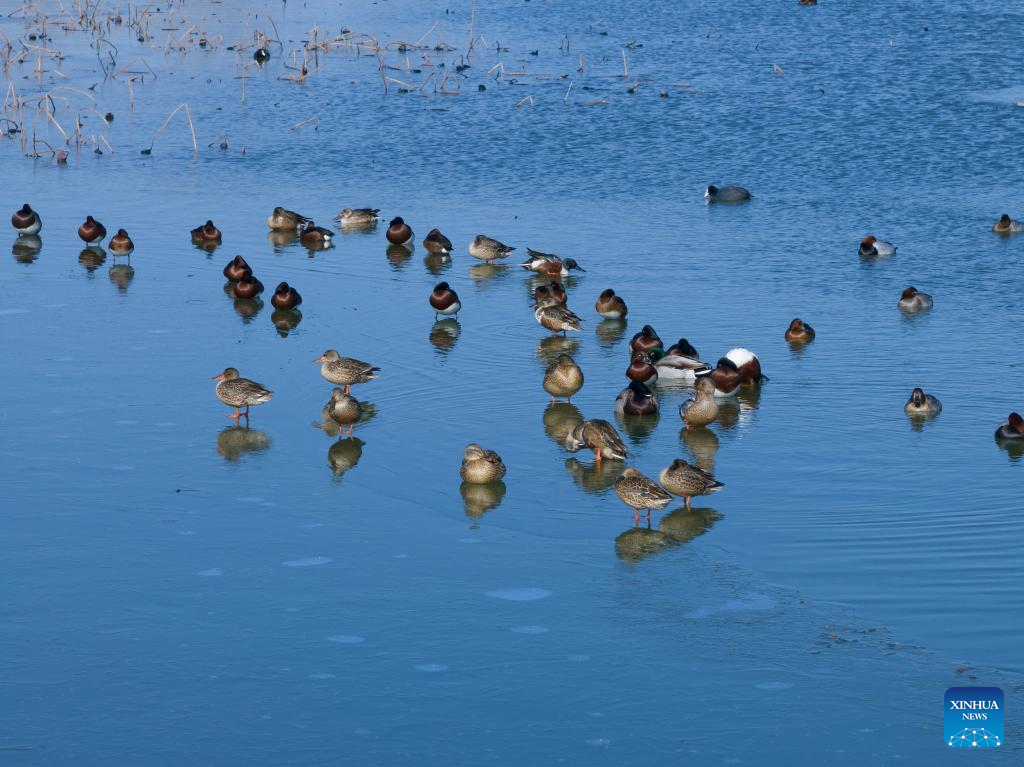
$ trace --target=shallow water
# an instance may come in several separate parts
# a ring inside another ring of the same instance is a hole
[[[115,152],[72,154],[67,167],[25,157],[17,136],[0,141],[6,181],[0,210],[31,202],[45,220],[38,252],[11,237],[12,257],[0,259],[4,509],[0,578],[8,584],[0,669],[9,686],[1,749],[17,764],[185,761],[316,763],[344,754],[378,763],[509,761],[655,764],[675,757],[777,764],[824,753],[836,764],[941,762],[941,696],[947,686],[993,684],[1020,701],[1023,535],[1017,517],[1022,456],[999,448],[992,431],[1022,401],[1014,321],[1022,239],[1001,239],[988,230],[1000,213],[1023,216],[1012,142],[1021,119],[1015,13],[980,4],[878,6],[656,2],[624,23],[612,4],[509,3],[477,9],[479,44],[458,96],[384,93],[375,57],[339,47],[303,85],[285,81],[282,50],[262,70],[224,48],[275,23],[289,52],[315,23],[412,42],[442,19],[451,70],[468,39],[469,9],[387,2],[346,7],[253,2],[249,20],[222,4],[187,3],[143,45],[126,26],[111,31],[121,66],[158,75],[133,83],[134,113],[124,77],[104,80],[88,35],[49,28],[65,74],[34,75],[34,59],[8,73],[21,97],[62,85],[92,91],[110,126],[86,109],[82,133],[105,135]],[[662,388],[660,419],[620,423],[634,466],[652,476],[678,456],[711,468],[727,487],[686,513],[675,504],[639,533],[610,486],[621,467],[567,454],[556,440],[577,417],[608,418],[625,377],[628,338],[647,322],[669,341],[684,335],[712,362],[735,345],[756,350],[771,380],[702,432],[683,431],[676,409],[689,392]],[[328,224],[341,207],[371,205],[410,221],[418,239],[436,225],[457,245],[451,262],[387,249],[383,231],[337,234],[334,248],[318,252],[268,238],[263,219],[279,203]],[[531,276],[513,266],[482,267],[464,252],[475,233],[576,257],[588,271],[566,283],[585,330],[565,341],[550,338],[531,317]],[[376,410],[348,439],[314,428],[331,390],[310,361],[329,347],[382,366],[381,378],[353,391]],[[231,364],[276,392],[243,429],[231,426],[208,378]],[[472,440],[499,451],[510,469],[503,489],[459,486],[461,448]],[[131,233],[137,247],[129,262],[83,251],[73,232],[87,213]],[[540,374],[560,351],[573,353],[587,378],[573,405],[548,406]],[[221,290],[223,263],[241,252],[268,288],[264,304],[236,304]],[[440,278],[457,289],[465,306],[458,320],[435,324],[425,297]],[[756,197],[741,207],[705,206],[702,187],[713,181],[745,183]],[[915,384],[943,399],[943,414],[920,427],[901,410]],[[632,307],[627,328],[597,322],[591,303],[610,286]],[[300,322],[274,316],[268,295],[282,278],[303,292]],[[419,84],[431,73],[421,50],[385,56],[394,78]],[[907,319],[895,303],[910,283],[935,296],[933,312]],[[226,234],[213,255],[191,246],[187,231],[211,216]],[[211,36],[209,49],[164,53],[166,37],[194,25]],[[888,261],[862,261],[856,243],[870,231],[900,247]],[[793,351],[781,335],[798,314],[818,329],[816,342]],[[197,130],[198,160],[181,113],[143,156],[168,112],[187,98]],[[12,40],[27,33],[22,18],[0,16],[0,30]],[[620,50],[629,39],[628,68],[643,81],[628,95]],[[1019,749],[1019,718],[1008,710],[1007,749]],[[65,92],[75,106],[55,115],[67,127],[87,98]],[[60,139],[39,116],[37,136]]]

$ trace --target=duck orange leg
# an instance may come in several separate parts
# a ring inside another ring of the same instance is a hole
[[[348,432],[348,436],[352,437],[354,428],[354,424],[350,424],[349,427]]]
[[[350,391],[350,385],[346,385],[343,393],[347,396],[349,395]]]
[[[236,420],[240,418],[241,416],[240,408],[236,407],[233,413],[229,414],[226,416],[228,419],[232,419]]]

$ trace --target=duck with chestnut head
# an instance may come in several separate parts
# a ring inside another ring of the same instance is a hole
[[[870,234],[862,240],[859,247],[859,254],[863,257],[888,257],[893,255],[896,250],[896,246],[889,242],[880,240]]]
[[[41,229],[41,219],[38,213],[32,209],[30,205],[26,203],[10,217],[12,226],[19,235],[37,235]]]
[[[125,229],[121,228],[117,232],[111,239],[108,244],[108,250],[115,255],[120,256],[126,256],[131,254],[134,249],[134,244]]]
[[[251,271],[242,276],[238,281],[232,284],[232,295],[237,299],[254,299],[264,291],[264,287],[261,281],[252,275]]]
[[[281,310],[292,310],[297,308],[302,302],[302,298],[298,291],[296,290],[286,282],[281,282],[275,289],[274,295],[271,298],[271,303],[274,308]]]
[[[412,244],[414,237],[414,233],[410,226],[406,223],[402,217],[395,217],[390,222],[386,234],[387,241],[395,245],[408,246]]]
[[[614,289],[606,289],[599,296],[595,304],[595,309],[602,318],[617,320],[626,318],[628,313],[628,309],[623,299],[615,293]]]
[[[1008,214],[1003,214],[997,222],[992,227],[993,232],[1006,235],[1013,234],[1024,231],[1024,221],[1013,220]]]
[[[1005,423],[1001,424],[997,429],[995,435],[998,439],[1005,440],[1024,441],[1024,418],[1016,412],[1012,412]]]
[[[429,297],[429,303],[435,312],[435,321],[439,315],[446,316],[457,316],[461,308],[461,302],[456,292],[451,288],[447,282],[441,282],[435,286]]]
[[[90,246],[96,247],[101,245],[107,234],[107,231],[104,225],[89,215],[84,222],[78,229],[78,234],[81,240]]]
[[[798,318],[794,318],[791,322],[785,334],[785,339],[792,343],[806,343],[812,341],[815,337],[815,331],[810,325]]]
[[[230,261],[226,265],[223,270],[223,274],[225,278],[232,282],[238,282],[244,275],[253,273],[251,268],[246,261],[241,255],[237,255]]]
[[[444,235],[438,228],[433,228],[423,240],[423,245],[429,254],[446,256],[451,254],[453,246],[449,238]]]
[[[631,356],[631,361],[626,371],[626,377],[630,380],[650,386],[652,386],[658,381],[659,371],[651,362],[647,354],[636,350]]]
[[[634,335],[630,342],[630,348],[632,352],[641,352],[646,353],[656,348],[664,348],[662,341],[654,329],[649,325],[644,325],[640,332]]]
[[[919,291],[914,287],[907,287],[901,294],[898,305],[901,310],[906,313],[915,313],[931,309],[933,306],[933,300],[930,295]]]
[[[726,356],[718,360],[714,369],[698,375],[708,377],[713,383],[715,387],[714,396],[721,397],[736,396],[741,384],[741,377],[737,365]]]
[[[219,245],[222,241],[222,233],[214,224],[211,220],[207,220],[204,224],[191,230],[190,234],[193,242],[197,244],[206,245]]]

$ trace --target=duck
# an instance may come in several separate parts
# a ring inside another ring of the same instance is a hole
[[[694,382],[698,374],[711,370],[710,365],[697,359],[696,349],[689,348],[693,351],[693,356],[665,351],[660,347],[656,347],[647,354],[657,371],[659,379],[687,382]],[[673,349],[679,350],[679,346],[674,346]]]
[[[232,282],[238,282],[244,275],[252,273],[251,268],[246,261],[241,255],[237,255],[224,267],[223,272],[224,277]]]
[[[679,409],[680,415],[687,427],[694,426],[705,426],[711,423],[718,417],[719,407],[715,399],[716,387],[714,382],[709,376],[702,376],[696,380],[694,396],[682,404]]]
[[[548,295],[557,302],[564,305],[567,304],[568,297],[564,287],[560,282],[553,281],[549,283],[548,290]]]
[[[232,283],[232,293],[235,299],[254,299],[264,291],[264,287],[261,281],[249,272],[245,274],[236,282]]]
[[[907,287],[901,294],[898,305],[901,310],[908,313],[914,313],[933,308],[933,299],[929,294],[921,293],[914,287]]]
[[[717,362],[715,368],[705,373],[701,373],[700,376],[709,378],[715,386],[714,396],[723,397],[736,395],[740,387],[741,379],[737,365],[731,360],[726,357],[722,357]]]
[[[468,249],[471,256],[489,264],[498,259],[507,257],[516,248],[505,245],[499,241],[482,234],[478,234],[471,243]]]
[[[565,441],[565,449],[571,453],[575,453],[584,448],[588,448],[594,452],[596,461],[599,465],[603,457],[610,460],[623,460],[629,455],[622,438],[611,423],[602,419],[584,420],[575,426],[569,433]]]
[[[329,229],[317,226],[313,220],[308,220],[305,227],[300,233],[299,238],[301,243],[308,246],[325,246],[330,244],[333,238],[333,232]]]
[[[562,332],[564,336],[568,330],[581,331],[582,320],[564,305],[559,303],[551,296],[538,302],[535,306],[535,318],[538,323],[555,334]]]
[[[117,232],[111,239],[108,244],[108,249],[116,255],[130,255],[134,249],[134,244],[125,229],[121,228]]]
[[[785,333],[785,339],[790,342],[803,343],[809,342],[814,339],[816,334],[813,328],[799,318],[794,318]]]
[[[543,388],[551,397],[551,403],[554,404],[558,398],[564,397],[571,404],[571,397],[581,389],[584,383],[584,376],[582,370],[569,354],[563,353],[558,355],[556,361],[546,369],[543,378]]]
[[[638,351],[646,353],[656,348],[663,347],[662,341],[654,329],[649,325],[645,325],[638,333],[633,336],[630,342],[630,350],[634,352]]]
[[[618,394],[615,403],[615,412],[620,415],[656,415],[659,411],[659,402],[649,387],[643,383],[635,381],[630,381],[629,385]]]
[[[378,219],[379,209],[367,208],[359,208],[357,209],[345,208],[334,218],[343,226],[368,226],[374,224]]]
[[[641,383],[647,385],[653,385],[657,382],[659,371],[650,361],[647,355],[641,351],[637,351],[632,354],[630,364],[626,371],[626,376],[629,380]]]
[[[757,355],[745,348],[737,347],[728,351],[726,357],[734,363],[739,374],[741,386],[751,386],[769,380],[762,372],[760,363]]]
[[[904,409],[908,415],[921,416],[931,416],[936,415],[942,411],[942,405],[940,400],[931,394],[926,394],[919,386],[912,391]]]
[[[896,252],[896,247],[889,242],[879,240],[873,236],[867,236],[861,242],[859,248],[859,255],[866,257],[886,257],[891,256]]]
[[[341,426],[349,426],[348,435],[352,436],[354,425],[361,419],[363,412],[360,403],[353,397],[347,394],[340,388],[335,387],[332,391],[331,397],[324,409],[330,419]]]
[[[1024,231],[1024,222],[1012,219],[1008,214],[1003,214],[997,222],[992,227],[992,231],[1001,234],[1012,234]]]
[[[722,202],[728,203],[745,201],[751,199],[751,194],[746,188],[733,185],[720,187],[713,185],[709,185],[706,190],[704,197],[709,203]]]
[[[41,219],[38,213],[32,209],[28,203],[26,203],[12,215],[11,220],[12,226],[19,235],[37,235],[41,229]]]
[[[464,448],[462,463],[460,469],[460,476],[464,482],[472,484],[484,484],[501,480],[506,475],[506,468],[500,456],[494,451],[484,449],[476,443],[471,443]]]
[[[207,220],[204,224],[191,230],[191,237],[193,241],[203,243],[221,243],[222,239],[222,233],[214,224],[211,220]]]
[[[82,241],[91,246],[100,245],[107,235],[107,230],[103,224],[95,220],[93,216],[88,215],[84,223],[78,229],[78,235]]]
[[[303,227],[308,220],[305,216],[279,206],[274,208],[272,213],[267,220],[267,224],[270,229],[276,231],[297,231]]]
[[[341,357],[336,350],[331,349],[326,351],[312,362],[316,364],[321,364],[321,375],[332,384],[343,385],[345,394],[349,394],[351,385],[366,383],[378,377],[377,372],[381,369],[370,364],[353,358]]]
[[[803,6],[817,6],[817,0],[798,0],[798,5]]]
[[[400,217],[395,217],[390,222],[386,234],[386,239],[393,244],[406,246],[413,242],[414,236],[413,229]]]
[[[571,270],[586,272],[574,258],[563,259],[556,255],[542,252],[527,248],[529,259],[519,265],[523,268],[536,273],[552,276],[568,276]]]
[[[286,282],[280,282],[276,288],[274,294],[271,298],[271,303],[274,308],[282,310],[292,310],[297,308],[302,302],[302,298],[298,291],[296,290]]]
[[[428,253],[436,255],[450,255],[453,246],[449,238],[442,234],[438,228],[433,228],[423,240],[423,245]]]
[[[613,289],[606,289],[599,296],[595,304],[595,310],[603,319],[626,319],[628,312],[627,307],[623,299],[617,295]]]
[[[273,397],[273,392],[261,385],[251,380],[240,377],[239,371],[233,367],[228,367],[221,374],[214,376],[213,380],[218,382],[215,389],[216,396],[224,403],[234,408],[234,412],[227,417],[237,420],[243,416],[248,418],[250,406],[266,403]],[[245,413],[241,412],[241,407],[245,407]]]
[[[655,482],[634,468],[627,468],[614,483],[614,489],[617,496],[628,506],[634,509],[635,517],[635,523],[639,524],[640,511],[645,510],[649,519],[651,510],[662,510],[672,501],[669,493]]]
[[[1012,412],[1008,417],[1007,422],[999,426],[994,434],[998,439],[1015,440],[1024,440],[1024,418],[1016,412]]]
[[[686,510],[691,510],[691,497],[709,495],[723,488],[725,484],[716,480],[714,476],[691,464],[682,459],[675,459],[670,466],[660,471],[659,478],[662,486],[670,493],[684,498]]]
[[[451,288],[447,282],[441,282],[435,286],[429,297],[429,303],[435,312],[435,321],[438,315],[448,316],[457,315],[461,308],[461,302],[456,292]]]

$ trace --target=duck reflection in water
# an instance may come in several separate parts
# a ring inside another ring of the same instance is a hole
[[[425,267],[430,274],[435,276],[439,276],[451,268],[451,260],[450,256],[441,254],[428,254],[423,260]]]
[[[636,564],[646,557],[661,552],[675,544],[672,538],[662,531],[650,529],[648,519],[646,527],[637,526],[628,529],[616,537],[615,542],[616,555],[623,561],[629,564]]]
[[[501,504],[507,489],[504,481],[498,480],[492,482],[481,484],[472,483],[463,481],[460,486],[460,493],[463,499],[465,515],[472,519],[479,520],[488,512],[496,508]]]
[[[19,263],[26,264],[30,264],[38,258],[42,245],[41,238],[37,235],[20,235],[14,242],[12,246],[12,257]]]
[[[714,431],[706,427],[684,427],[680,432],[680,440],[688,449],[695,465],[706,472],[713,473],[715,466],[715,460],[719,445],[719,438]]]
[[[566,470],[581,489],[590,494],[602,494],[612,487],[625,468],[625,461],[607,458],[599,462],[594,462],[590,464],[583,463],[576,458],[570,458],[565,461]]]
[[[453,349],[461,333],[461,326],[457,319],[451,318],[445,318],[434,323],[429,332],[429,341],[436,351],[442,355],[446,354]]]
[[[100,247],[86,247],[80,252],[78,260],[80,265],[86,270],[90,277],[94,276],[93,273],[105,262],[107,254],[105,250]]]
[[[485,283],[491,281],[496,281],[507,276],[510,272],[508,264],[476,264],[469,267],[468,272],[470,279],[479,284]]]
[[[327,464],[333,474],[335,483],[340,482],[344,474],[357,466],[362,454],[362,450],[366,443],[358,437],[351,436],[336,440],[330,447],[327,456]]]
[[[272,441],[266,432],[240,425],[234,425],[221,430],[217,437],[217,453],[230,462],[237,462],[244,454],[264,452],[269,449]]]
[[[300,310],[296,309],[276,309],[271,315],[271,319],[280,337],[287,337],[291,331],[295,330],[302,320],[302,314]]]
[[[402,245],[389,244],[386,250],[386,257],[392,269],[397,272],[405,268],[408,264],[412,256],[413,248]]]
[[[286,248],[298,242],[299,238],[298,231],[294,229],[287,229],[283,230],[272,230],[268,232],[267,237],[273,248],[275,253],[279,254]]]
[[[661,415],[657,413],[649,415],[633,415],[616,412],[615,419],[621,430],[634,444],[641,444],[649,440],[657,426]]]
[[[118,289],[122,293],[126,292],[129,285],[134,278],[135,270],[129,263],[114,263],[107,272],[110,280]]]
[[[558,335],[549,335],[538,342],[536,349],[536,358],[545,371],[558,360],[560,355],[564,354],[574,357],[578,353],[579,345],[579,339],[572,337],[566,337]]]
[[[622,340],[628,326],[628,322],[623,319],[604,319],[595,326],[595,332],[600,346],[608,351]]]
[[[245,323],[251,322],[263,308],[264,304],[263,300],[258,297],[253,298],[237,298],[233,299],[233,304],[236,314],[243,319]]]
[[[711,508],[704,508],[692,507],[690,511],[680,507],[663,516],[659,523],[659,529],[671,538],[674,542],[684,544],[708,532],[714,524],[723,518],[722,514]]]
[[[556,402],[546,406],[543,413],[543,421],[545,434],[560,447],[564,447],[566,439],[575,427],[583,421],[583,415],[576,406],[570,403],[562,402]]]

